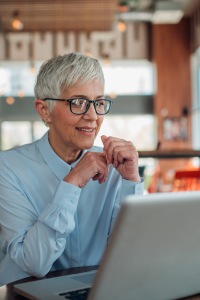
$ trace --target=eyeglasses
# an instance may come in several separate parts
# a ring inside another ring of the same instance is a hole
[[[44,101],[47,100],[54,100],[61,101],[65,101],[70,103],[70,110],[73,114],[80,115],[85,114],[88,110],[90,106],[91,102],[94,106],[95,112],[99,115],[104,115],[108,113],[113,102],[113,101],[106,99],[95,100],[90,100],[81,98],[65,99],[60,99],[46,98],[42,100]]]

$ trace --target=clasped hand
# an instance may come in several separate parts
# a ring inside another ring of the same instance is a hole
[[[81,188],[85,186],[92,178],[94,181],[98,180],[100,184],[106,181],[108,174],[110,164],[113,164],[113,166],[120,174],[124,179],[131,181],[137,182],[141,182],[138,170],[138,154],[135,147],[131,142],[116,138],[103,136],[101,138],[104,146],[103,153],[93,152],[87,152],[76,165],[72,170],[63,180],[74,185]]]

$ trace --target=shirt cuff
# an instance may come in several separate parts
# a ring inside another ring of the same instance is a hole
[[[65,208],[72,210],[76,210],[80,196],[81,192],[81,188],[75,186],[67,182],[63,181],[61,181],[54,195],[54,197],[52,203],[53,204],[60,207]]]
[[[139,195],[143,195],[144,187],[144,180],[141,176],[141,181],[140,183],[136,182],[134,182],[124,179],[122,179],[122,185],[121,194],[121,198],[123,199],[127,196],[132,194]]]

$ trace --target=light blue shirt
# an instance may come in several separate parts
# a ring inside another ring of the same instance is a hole
[[[62,180],[81,158],[71,165],[63,161],[54,151],[49,144],[47,132],[42,138],[34,143],[11,149],[0,153],[0,222],[6,243],[7,255],[0,265],[0,286],[29,276],[42,277],[50,271],[74,267],[95,265],[99,264],[121,204],[125,196],[129,194],[143,194],[143,182],[136,183],[122,179],[119,173],[110,165],[107,181],[101,185],[96,181],[90,180],[85,187],[79,188]],[[103,152],[101,147],[93,147],[89,150],[84,150],[81,157],[88,151],[97,152]]]

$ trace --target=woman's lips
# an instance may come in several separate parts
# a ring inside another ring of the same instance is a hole
[[[87,136],[93,136],[95,131],[95,128],[93,127],[79,127],[75,128],[77,129],[79,133]]]

